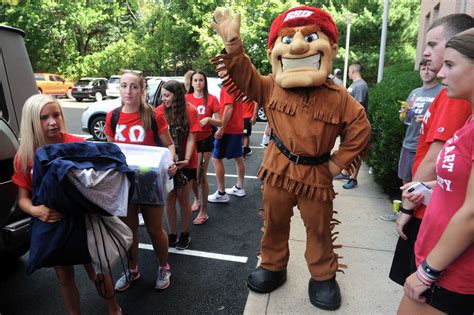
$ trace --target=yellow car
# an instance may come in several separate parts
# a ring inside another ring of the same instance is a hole
[[[53,95],[58,96],[62,96],[72,98],[72,88],[74,85],[74,83],[66,80],[62,77],[58,75],[49,73],[35,73],[35,78],[38,89],[40,93]]]

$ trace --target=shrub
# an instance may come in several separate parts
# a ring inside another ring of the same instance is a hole
[[[418,71],[413,71],[413,63],[406,63],[387,67],[384,72],[384,79],[378,84],[372,87],[369,91],[369,117],[372,127],[372,137],[371,142],[373,149],[369,155],[368,164],[372,167],[374,179],[390,197],[400,196],[400,192],[399,188],[402,183],[397,175],[399,156],[401,147],[405,132],[406,126],[400,122],[399,117],[400,101],[405,100],[413,89],[422,85]]]

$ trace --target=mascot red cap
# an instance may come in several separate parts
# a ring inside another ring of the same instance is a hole
[[[338,41],[338,32],[337,27],[331,16],[325,11],[321,9],[307,6],[300,6],[298,7],[292,8],[282,13],[276,17],[271,26],[268,41],[268,48],[270,50],[278,36],[278,32],[281,28],[288,27],[294,27],[315,24],[320,27],[322,32],[326,34],[336,45]]]

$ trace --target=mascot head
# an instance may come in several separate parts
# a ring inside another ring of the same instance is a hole
[[[272,23],[268,40],[268,57],[271,61],[273,75],[274,73],[276,83],[283,88],[308,87],[321,85],[332,71],[332,59],[336,56],[337,52],[338,30],[331,16],[325,11],[317,8],[306,6],[300,6],[288,10],[280,14]]]

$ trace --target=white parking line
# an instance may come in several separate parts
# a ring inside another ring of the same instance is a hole
[[[178,250],[174,248],[169,248],[169,253],[171,253],[191,256],[221,260],[235,262],[243,263],[247,263],[249,257],[240,256],[228,255],[213,253],[206,252],[193,250]],[[139,243],[139,248],[149,250],[153,250],[152,244],[147,244]]]
[[[239,177],[237,175],[229,174],[225,174],[225,177],[230,177],[235,178]],[[244,178],[249,179],[258,179],[258,177],[254,176],[244,176]],[[216,174],[214,173],[207,173],[208,176],[216,176]]]

